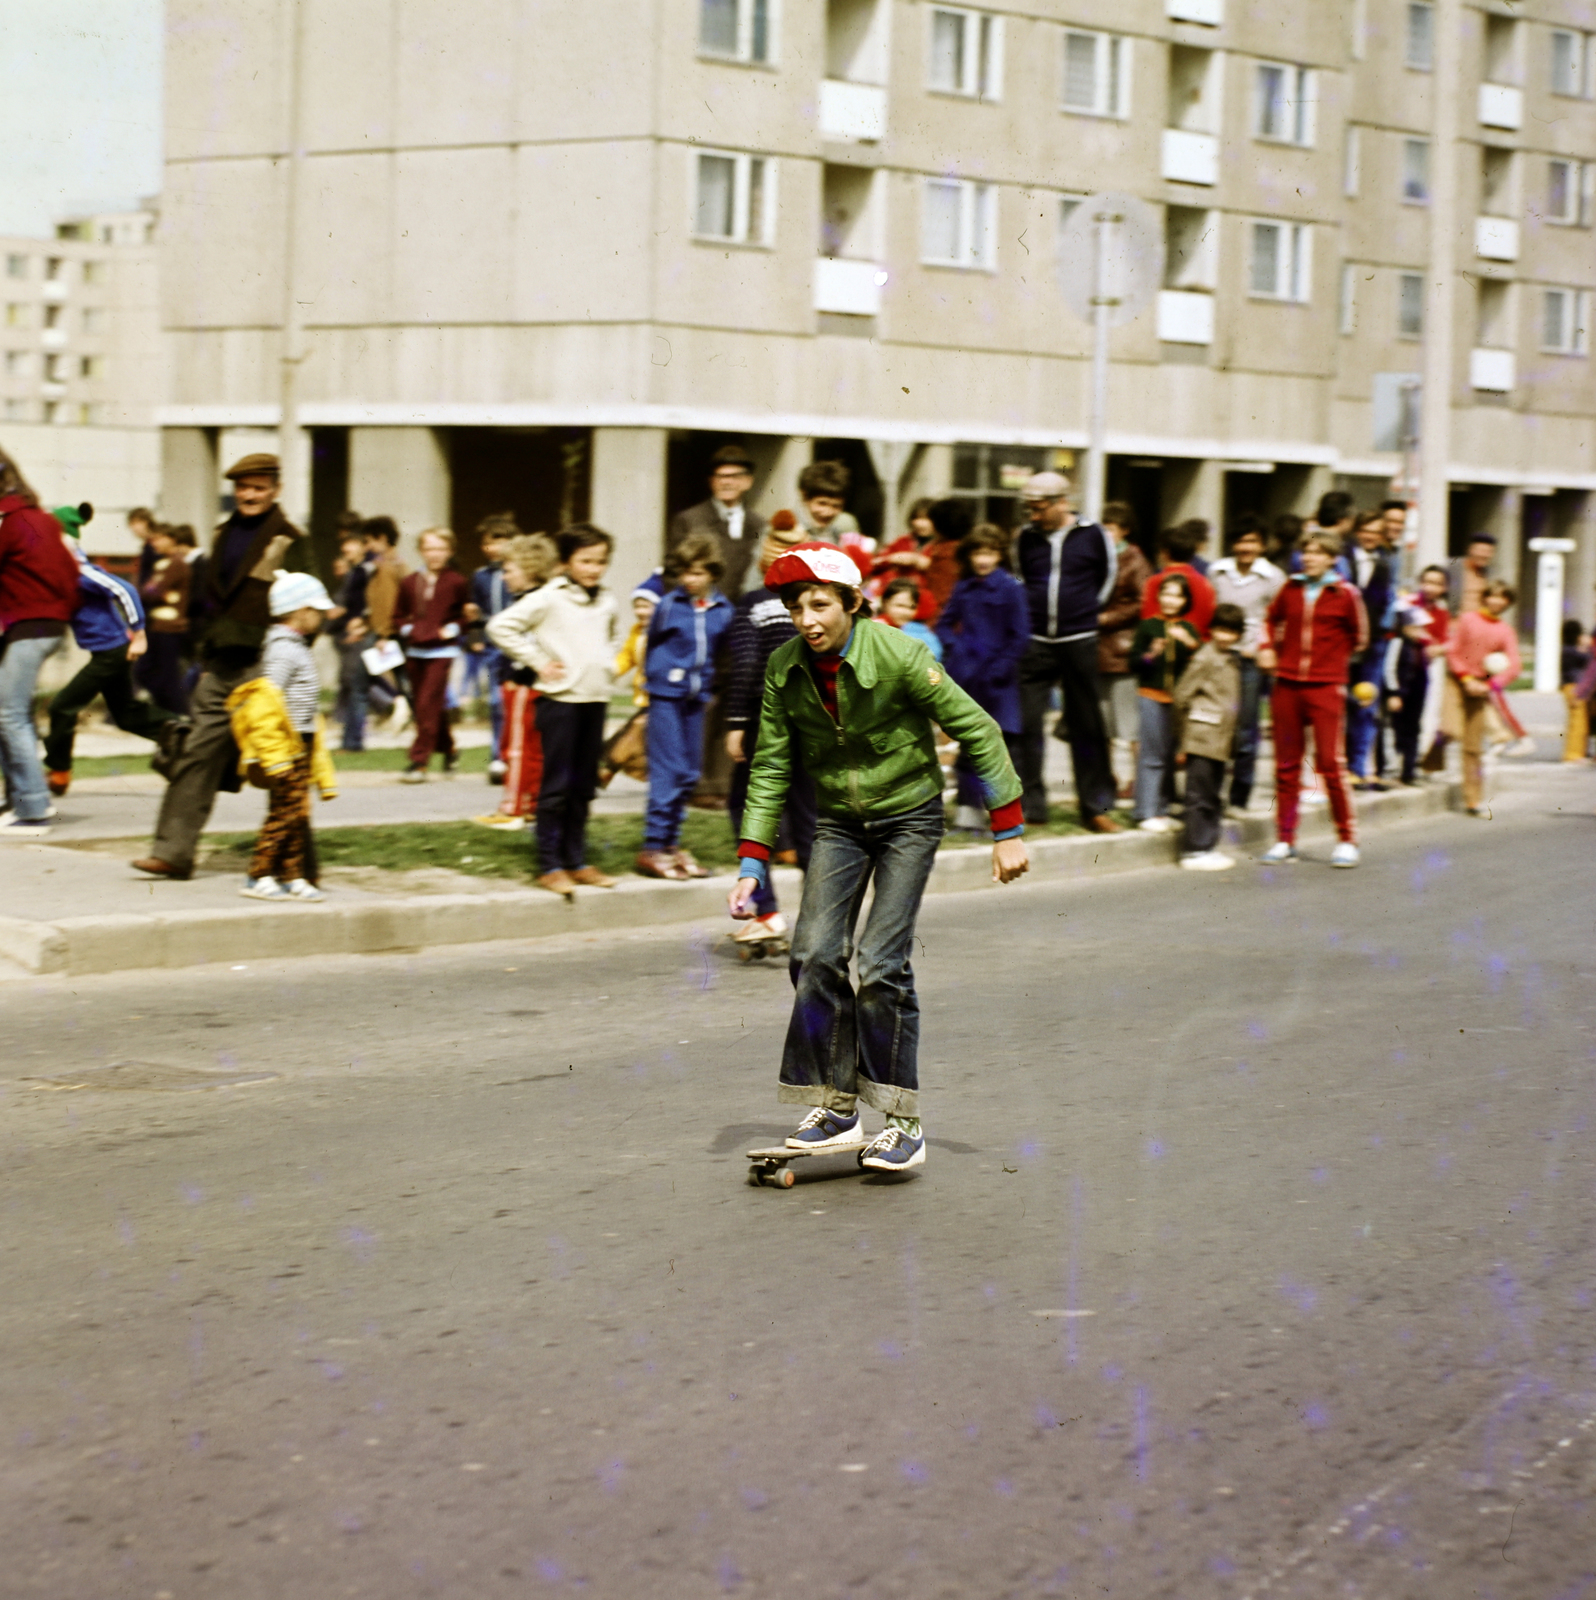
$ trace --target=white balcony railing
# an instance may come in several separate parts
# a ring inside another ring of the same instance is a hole
[[[47,328],[42,331],[40,337],[41,346],[49,350],[60,350],[65,348],[68,342],[66,331],[60,328]]]
[[[1516,359],[1513,351],[1490,348],[1476,348],[1471,351],[1470,364],[1470,382],[1473,389],[1481,391],[1507,393],[1514,389],[1516,373]]]
[[[1158,337],[1162,342],[1199,345],[1212,344],[1214,332],[1214,298],[1211,294],[1167,289],[1159,294],[1157,306]]]
[[[42,297],[45,301],[58,303],[66,300],[68,295],[67,285],[61,279],[46,279],[41,286]]]
[[[889,274],[875,262],[820,257],[816,262],[814,285],[814,309],[819,312],[865,316],[879,315],[883,287]]]
[[[1166,15],[1171,20],[1192,22],[1214,26],[1223,25],[1224,0],[1166,0]]]
[[[1210,186],[1217,183],[1219,164],[1219,140],[1215,135],[1165,128],[1162,137],[1162,175],[1167,180]]]
[[[886,136],[887,92],[884,87],[827,79],[821,83],[819,110],[820,131],[824,138],[840,141],[863,142],[879,141]]]
[[[1521,89],[1512,86],[1484,83],[1479,86],[1478,119],[1483,126],[1517,131],[1523,124],[1523,94]]]
[[[1514,219],[1495,217],[1477,217],[1475,228],[1476,255],[1482,259],[1509,262],[1517,260],[1519,255],[1519,223]]]

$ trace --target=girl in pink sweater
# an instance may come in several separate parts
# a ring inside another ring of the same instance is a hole
[[[1448,674],[1446,715],[1444,721],[1448,735],[1462,738],[1465,804],[1470,815],[1482,815],[1484,798],[1483,755],[1487,712],[1494,692],[1499,693],[1518,676],[1521,665],[1516,630],[1501,619],[1517,598],[1513,587],[1496,579],[1485,586],[1478,611],[1462,614],[1451,631],[1447,652]]]

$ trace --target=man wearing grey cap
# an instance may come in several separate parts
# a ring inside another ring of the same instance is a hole
[[[1056,472],[1039,472],[1027,480],[1021,495],[1031,519],[1016,541],[1017,566],[1029,599],[1031,639],[1020,667],[1022,733],[1017,764],[1024,787],[1023,803],[1026,822],[1047,822],[1044,725],[1054,684],[1061,687],[1079,811],[1083,825],[1099,834],[1122,831],[1109,814],[1116,797],[1109,745],[1099,700],[1097,676],[1098,617],[1114,587],[1119,564],[1112,536],[1099,525],[1073,522],[1069,500],[1070,480]]]
[[[167,725],[184,733],[182,739],[163,739],[161,761],[168,780],[151,855],[131,863],[136,869],[163,878],[186,879],[192,875],[196,845],[221,787],[238,788],[237,751],[225,702],[232,689],[258,671],[261,648],[271,622],[268,595],[278,571],[315,572],[309,539],[287,519],[277,502],[280,487],[279,458],[264,452],[241,457],[224,475],[232,482],[236,509],[216,530],[202,586],[190,612],[202,672],[191,700],[191,722]]]

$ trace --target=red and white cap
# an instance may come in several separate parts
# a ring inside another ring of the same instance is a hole
[[[862,581],[859,566],[845,551],[834,545],[818,541],[805,541],[790,548],[771,564],[764,575],[767,588],[779,589],[788,584],[809,582],[835,583],[858,589]]]

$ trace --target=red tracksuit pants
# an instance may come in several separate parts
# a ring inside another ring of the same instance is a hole
[[[1278,836],[1282,842],[1295,843],[1306,732],[1312,729],[1316,769],[1323,778],[1340,840],[1356,842],[1356,818],[1348,786],[1344,747],[1346,685],[1334,683],[1301,683],[1277,679],[1272,700]]]
[[[524,817],[535,816],[543,766],[541,737],[535,721],[535,707],[539,694],[531,687],[505,682],[502,686],[503,726],[501,752],[506,765],[504,793],[499,809],[505,815]]]

